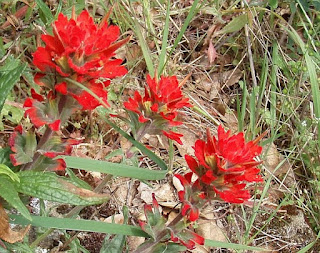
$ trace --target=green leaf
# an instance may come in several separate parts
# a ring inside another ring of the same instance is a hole
[[[28,210],[20,199],[18,193],[15,188],[13,183],[8,177],[4,175],[0,175],[0,196],[4,199],[12,206],[18,210],[26,219],[31,220],[31,216]]]
[[[167,0],[166,17],[164,26],[163,30],[162,43],[161,52],[159,57],[158,72],[158,77],[160,77],[165,66],[167,50],[168,41],[169,29],[170,8],[170,0]]]
[[[26,66],[26,64],[22,64],[13,69],[5,71],[2,73],[0,73],[0,95],[1,93],[0,100],[0,112],[2,111],[3,105],[9,93],[12,89],[14,85],[20,78],[20,77]]]
[[[278,0],[269,0],[269,4],[271,8],[276,9],[278,6]]]
[[[7,148],[0,148],[0,164],[4,164],[8,166],[12,166],[12,164],[10,160],[10,155],[11,151],[9,147],[5,147]]]
[[[15,185],[16,190],[21,193],[35,197],[51,201],[62,203],[67,203],[73,205],[92,205],[99,204],[105,202],[109,199],[109,196],[102,194],[98,194],[88,190],[77,187],[69,180],[67,180],[63,177],[58,177],[55,173],[49,172],[22,171],[18,173],[20,179],[20,183]]]
[[[52,24],[50,23],[54,20],[54,16],[53,16],[51,11],[47,5],[41,0],[37,0],[35,1],[40,11],[44,15],[40,15],[40,16],[45,25]]]
[[[7,166],[4,164],[0,164],[0,176],[1,178],[1,174],[7,175],[7,176],[11,178],[12,181],[15,181],[20,182],[20,180],[18,176]]]
[[[210,240],[206,239],[204,245],[206,246],[219,248],[223,248],[239,250],[243,250],[260,251],[268,251],[268,250],[263,248],[255,247],[244,245],[234,243],[224,242]]]
[[[109,174],[116,176],[134,178],[142,180],[159,180],[164,179],[167,171],[161,170],[156,171],[127,165],[95,160],[84,158],[68,156],[60,156],[65,160],[67,167],[81,169],[91,171],[104,173]]]
[[[67,168],[66,167],[66,171],[70,178],[70,179],[73,183],[75,185],[81,188],[87,189],[88,190],[92,190],[92,188],[89,184],[77,177],[71,169]]]
[[[230,22],[221,30],[218,33],[220,34],[236,32],[242,29],[248,22],[248,16],[247,14],[243,14],[236,17]]]
[[[79,220],[67,218],[42,217],[40,216],[32,216],[32,222],[26,219],[20,215],[8,215],[12,220],[9,222],[15,224],[26,225],[30,224],[34,226],[46,228],[53,228],[67,230],[94,232],[103,233],[118,234],[132,236],[144,237],[148,237],[148,235],[138,227],[130,225],[123,225],[111,223],[102,222],[98,221],[86,220],[81,219]]]

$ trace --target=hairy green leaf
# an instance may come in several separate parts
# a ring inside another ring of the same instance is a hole
[[[18,173],[20,179],[20,183],[16,183],[15,187],[18,192],[35,197],[56,202],[63,203],[67,203],[73,205],[92,205],[101,203],[105,202],[109,199],[109,195],[95,193],[91,191],[77,187],[73,184],[71,180],[68,180],[63,177],[58,177],[55,173],[47,172],[22,171]]]
[[[2,173],[3,174],[6,175],[11,178],[12,181],[15,181],[20,182],[20,180],[18,176],[7,166],[4,164],[0,164],[0,177]]]

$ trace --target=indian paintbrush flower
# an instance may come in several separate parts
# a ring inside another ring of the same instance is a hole
[[[149,133],[154,134],[158,134],[161,132],[167,137],[178,142],[179,144],[183,144],[180,139],[183,135],[169,129],[172,127],[183,124],[177,119],[179,115],[178,109],[185,107],[191,107],[189,99],[183,96],[179,83],[176,76],[169,76],[167,77],[161,76],[160,80],[153,78],[149,75],[147,75],[147,84],[145,87],[145,92],[143,97],[137,90],[134,94],[134,97],[129,99],[124,105],[127,110],[134,113],[138,116],[137,120],[141,125],[145,124],[149,124]]]
[[[209,130],[207,133],[207,142],[200,140],[196,141],[194,148],[196,159],[188,155],[184,156],[187,162],[189,167],[199,178],[200,184],[203,185],[211,186],[217,195],[219,197],[227,202],[236,203],[242,203],[250,198],[250,192],[245,188],[248,182],[262,182],[263,180],[259,174],[260,170],[256,166],[261,163],[253,159],[261,154],[262,148],[256,144],[263,137],[261,136],[254,141],[246,142],[242,132],[232,136],[230,131],[225,131],[221,125],[218,128],[218,138],[211,137]]]
[[[120,34],[120,30],[118,26],[112,25],[108,25],[107,20],[109,12],[100,24],[95,24],[93,18],[89,15],[88,11],[84,11],[77,17],[74,12],[70,20],[60,12],[57,20],[53,25],[53,35],[45,34],[40,37],[45,42],[45,47],[38,47],[36,51],[33,55],[33,63],[44,73],[38,73],[35,77],[35,82],[41,85],[45,85],[52,89],[54,89],[64,95],[70,95],[78,101],[83,109],[93,109],[101,104],[91,94],[75,85],[70,79],[80,83],[89,89],[106,103],[107,93],[105,89],[110,83],[109,79],[122,76],[128,72],[122,64],[122,60],[114,58],[116,50],[128,41],[129,37],[123,40],[116,42]]]

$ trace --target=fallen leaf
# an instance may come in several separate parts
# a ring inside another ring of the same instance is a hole
[[[210,39],[207,55],[208,53],[209,64],[212,65],[215,60],[217,56],[217,54],[216,50],[213,45],[212,41]]]
[[[0,205],[0,239],[1,239],[9,243],[15,243],[19,241],[23,240],[24,237],[29,230],[31,225],[29,225],[19,231],[15,231],[11,230],[9,223],[9,218],[7,214],[1,204]]]
[[[111,223],[119,224],[123,224],[124,222],[124,217],[123,213],[118,213],[120,214],[117,214],[110,216],[105,219],[104,218],[104,222]]]

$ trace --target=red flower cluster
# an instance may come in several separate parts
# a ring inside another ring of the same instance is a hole
[[[161,76],[160,81],[147,75],[147,85],[145,88],[145,93],[143,98],[138,91],[135,92],[134,97],[129,99],[124,105],[126,109],[135,113],[139,116],[138,119],[140,123],[151,123],[154,129],[161,130],[164,135],[171,139],[176,141],[180,144],[182,144],[180,139],[183,135],[170,130],[168,131],[163,129],[173,126],[181,125],[183,123],[177,120],[179,114],[177,110],[185,106],[190,107],[189,99],[184,97],[183,95],[176,76],[171,76],[167,77]]]
[[[250,192],[246,188],[248,182],[262,182],[263,180],[259,174],[260,170],[256,166],[261,163],[254,160],[254,158],[261,154],[262,148],[256,144],[263,136],[259,136],[255,141],[245,142],[243,132],[232,136],[230,131],[225,131],[221,125],[218,129],[218,138],[212,137],[208,130],[207,137],[207,142],[200,140],[196,141],[194,148],[196,159],[186,154],[185,158],[192,172],[184,176],[176,175],[183,185],[186,190],[179,192],[179,197],[183,204],[182,209],[188,216],[190,221],[198,219],[198,207],[200,202],[205,199],[208,200],[218,198],[231,203],[242,203],[251,197]],[[193,173],[197,174],[198,178],[191,186],[191,179]]]
[[[122,59],[112,59],[117,49],[128,41],[129,38],[123,40],[115,43],[119,36],[119,28],[113,25],[109,26],[106,21],[107,17],[97,26],[87,11],[83,11],[77,18],[74,13],[70,20],[60,12],[58,19],[53,25],[53,35],[42,35],[41,37],[47,46],[38,48],[34,54],[33,64],[46,74],[39,74],[35,76],[35,82],[41,85],[45,84],[63,94],[63,95],[70,94],[82,105],[83,109],[93,109],[101,104],[90,94],[81,89],[73,83],[62,79],[68,77],[82,84],[88,88],[99,97],[106,102],[107,91],[104,88],[109,85],[109,81],[99,81],[100,77],[109,79],[121,76],[127,73],[125,67],[121,66]]]

